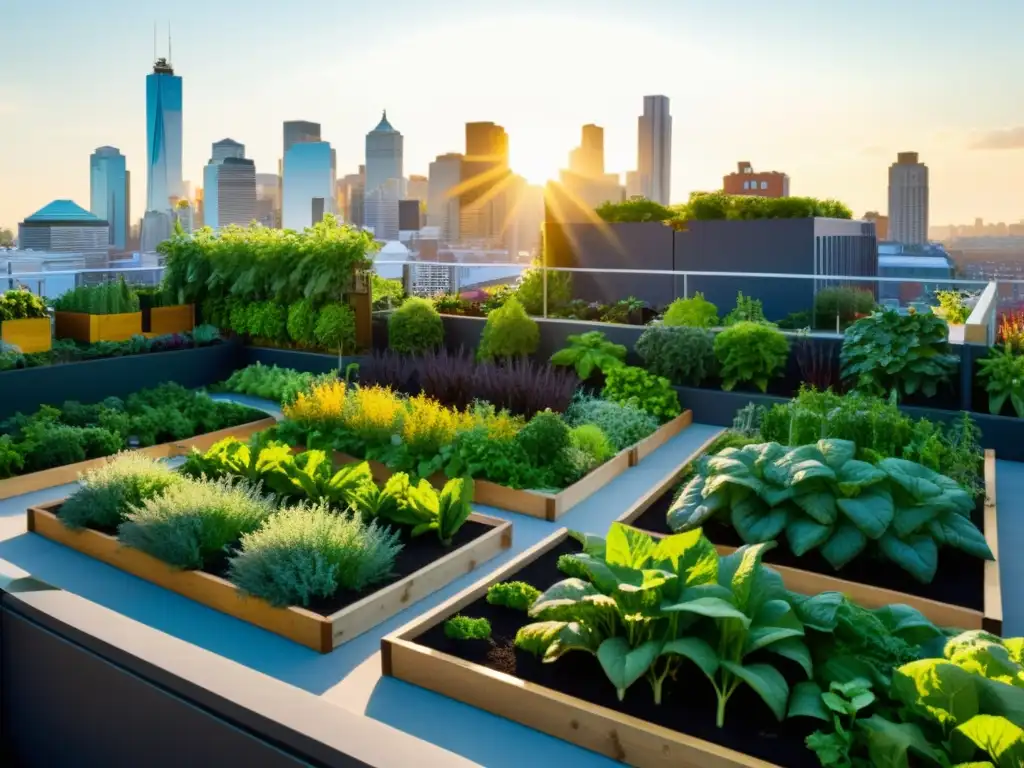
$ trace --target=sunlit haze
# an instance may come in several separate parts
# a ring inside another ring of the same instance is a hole
[[[0,226],[10,227],[55,197],[89,203],[89,155],[97,146],[114,145],[126,155],[132,176],[132,213],[141,215],[145,197],[145,80],[153,61],[153,22],[160,22],[159,55],[166,55],[167,16],[172,12],[173,66],[184,82],[184,178],[199,186],[212,142],[228,137],[244,143],[259,172],[276,172],[282,144],[282,120],[318,121],[337,154],[338,176],[354,172],[363,160],[365,134],[377,124],[382,110],[405,137],[405,174],[424,174],[435,155],[464,151],[466,121],[495,121],[508,131],[512,169],[535,184],[557,175],[587,122],[605,127],[607,171],[624,173],[637,165],[637,119],[646,93],[669,96],[673,114],[672,199],[681,202],[691,190],[716,189],[739,160],[791,175],[791,194],[839,198],[858,214],[886,207],[887,168],[899,151],[918,151],[931,170],[931,224],[1024,220],[1024,101],[1022,93],[1024,3],[1005,0],[967,4],[944,0],[864,0],[855,4],[797,0],[710,2],[639,0],[630,3],[566,0],[472,3],[462,0],[378,4],[314,0],[293,4],[256,0],[179,0],[173,4],[119,0],[96,3],[5,0],[0,50]]]

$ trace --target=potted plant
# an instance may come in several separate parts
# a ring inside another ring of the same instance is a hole
[[[117,281],[76,287],[57,298],[54,303],[56,336],[88,343],[100,341],[122,341],[142,333],[142,316],[138,295],[127,284],[122,275]]]
[[[42,299],[29,291],[22,289],[6,291],[0,298],[0,333],[4,342],[15,346],[24,354],[50,351],[52,344],[51,325],[46,306]]]

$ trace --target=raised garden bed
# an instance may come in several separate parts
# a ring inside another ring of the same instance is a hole
[[[106,456],[0,480],[0,499],[6,499],[32,492],[74,482],[84,473],[109,461],[111,457]],[[246,440],[254,434],[270,428],[277,422],[273,417],[263,419],[177,441],[136,449],[139,453],[154,458],[166,458],[185,455],[193,449],[205,451],[221,440],[230,437]]]
[[[52,347],[51,320],[47,318],[29,318],[6,320],[0,323],[0,332],[3,342],[16,346],[22,354],[29,354],[49,351]]]
[[[996,561],[984,561],[948,547],[941,550],[937,575],[930,584],[920,584],[893,563],[860,556],[837,573],[816,551],[799,558],[794,556],[785,543],[767,553],[764,561],[780,572],[788,588],[796,592],[811,594],[828,591],[842,592],[864,607],[875,608],[896,603],[908,604],[920,611],[937,625],[967,629],[983,629],[998,635],[1002,632],[1002,599],[1000,583],[994,450],[985,451],[985,494],[971,519],[981,529]],[[617,520],[659,536],[671,534],[666,521],[682,471],[708,448],[709,440],[652,488]],[[729,525],[715,523],[704,528],[704,532],[722,555],[730,553],[744,543]]]
[[[502,581],[523,580],[542,590],[565,577],[556,567],[559,555],[579,551],[579,545],[562,529],[457,596],[384,638],[381,647],[383,674],[417,685],[639,768],[770,768],[774,765],[818,766],[815,755],[804,747],[803,739],[815,726],[802,717],[777,723],[748,687],[737,690],[730,706],[742,714],[718,729],[715,725],[715,697],[709,686],[687,687],[685,696],[668,696],[660,706],[654,706],[648,691],[631,690],[620,703],[595,658],[586,653],[570,653],[550,665],[513,647],[512,640],[524,617],[485,602],[488,587]],[[444,636],[443,622],[458,613],[489,619],[493,627],[491,641],[453,641]]]
[[[55,334],[57,338],[66,338],[87,343],[94,343],[100,341],[123,341],[142,333],[142,312],[111,314],[89,314],[77,312],[56,311],[55,316]]]
[[[28,530],[114,567],[212,608],[287,638],[321,653],[326,653],[356,637],[497,555],[511,546],[512,528],[509,522],[474,512],[459,531],[452,547],[443,547],[435,537],[403,538],[404,547],[395,563],[397,575],[389,584],[358,593],[341,593],[310,608],[290,607],[278,609],[262,599],[245,595],[221,573],[177,569],[143,552],[124,545],[109,533],[90,529],[72,530],[56,516],[63,500],[28,508],[27,520]]]
[[[161,335],[191,332],[195,326],[195,313],[193,305],[175,305],[173,306],[143,308],[143,331],[155,335]]]

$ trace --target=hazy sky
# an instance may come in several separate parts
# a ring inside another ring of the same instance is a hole
[[[3,32],[0,48],[0,226],[11,226],[53,198],[70,198],[89,207],[89,153],[107,143],[125,152],[132,175],[133,218],[141,216],[145,190],[145,77],[152,69],[154,20],[161,22],[160,56],[165,54],[167,13],[172,11],[173,65],[184,80],[184,177],[198,184],[213,141],[228,137],[243,142],[260,172],[276,172],[283,120],[304,119],[322,123],[324,137],[337,149],[339,176],[363,163],[365,133],[377,124],[382,108],[405,137],[405,172],[423,174],[436,154],[464,150],[464,122],[492,119],[508,129],[513,168],[535,183],[557,174],[588,121],[605,126],[607,170],[623,172],[636,166],[636,120],[645,94],[669,95],[674,120],[672,198],[682,201],[691,190],[716,188],[738,160],[791,174],[791,193],[842,199],[857,213],[886,207],[887,166],[900,150],[917,150],[931,169],[931,224],[1024,220],[1024,45],[1024,3],[1019,0],[843,0],[831,4],[817,0],[454,0],[359,2],[352,0],[103,0],[94,4],[68,0],[0,0]]]

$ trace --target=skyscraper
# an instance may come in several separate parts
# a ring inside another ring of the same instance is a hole
[[[256,203],[256,178],[254,162],[244,157],[244,145],[226,139],[213,144],[211,158],[204,170],[205,209],[204,213],[205,225],[217,230],[229,225],[249,226],[257,216]]]
[[[245,146],[229,138],[225,138],[220,141],[216,142],[212,145],[212,162],[219,163],[227,158],[245,158]]]
[[[335,192],[332,171],[331,146],[327,141],[293,143],[287,151],[283,163],[282,227],[299,231],[318,222],[325,213],[335,213]]]
[[[284,158],[291,147],[298,143],[321,142],[321,127],[319,123],[301,121],[284,121],[283,126],[283,152],[278,164],[278,171],[279,181],[278,196],[279,204],[283,205],[284,195]],[[332,150],[332,165],[334,160]]]
[[[348,175],[337,181],[339,212],[345,222],[357,227],[362,227],[365,223],[365,165],[360,165],[358,173]]]
[[[606,174],[604,166],[604,128],[591,124],[583,126],[580,146],[569,153],[569,168],[560,172],[560,185],[548,185],[549,205],[546,214],[549,221],[573,222],[587,223],[594,220],[594,209],[606,202],[620,203],[625,195],[618,174]]]
[[[97,149],[90,157],[90,212],[109,224],[109,243],[116,251],[124,251],[127,247],[129,220],[129,184],[125,158],[116,147],[105,146]]]
[[[428,195],[428,177],[426,176],[411,174],[408,178],[406,186],[406,198],[419,200],[426,203]]]
[[[574,173],[589,178],[594,178],[604,174],[604,129],[596,125],[589,124],[582,127],[581,145],[570,153],[569,170]]]
[[[439,227],[442,241],[446,243],[456,243],[460,242],[459,221],[459,187],[461,183],[463,155],[458,153],[448,153],[437,157],[429,166],[428,177],[427,216],[427,226]]]
[[[889,169],[888,200],[888,238],[893,241],[905,244],[922,244],[928,241],[929,211],[929,180],[928,167],[919,161],[919,155],[915,152],[901,152]]]
[[[366,135],[365,226],[373,228],[376,239],[386,241],[398,239],[398,224],[399,201],[404,195],[403,158],[404,143],[403,136],[388,122],[385,109],[378,125]]]
[[[160,58],[155,61],[152,73],[146,77],[147,95],[147,210],[170,214],[174,199],[182,197],[182,77],[176,76],[168,59]]]
[[[670,114],[668,96],[644,96],[644,113],[638,119],[638,170],[640,185],[640,194],[649,199],[667,206],[670,201],[670,187],[672,143],[672,118]]]
[[[466,123],[466,153],[462,164],[459,201],[461,241],[485,245],[498,245],[502,237],[508,212],[508,200],[507,189],[511,181],[511,172],[509,168],[509,138],[504,128],[491,122]]]

